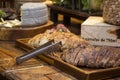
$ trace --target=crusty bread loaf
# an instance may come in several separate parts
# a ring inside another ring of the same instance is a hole
[[[28,44],[32,45],[33,47],[37,47],[53,39],[54,39],[56,43],[57,42],[61,41],[62,43],[63,48],[72,48],[74,45],[74,47],[78,45],[79,44],[75,44],[76,43],[83,44],[88,44],[86,41],[80,38],[78,37],[80,36],[77,36],[69,32],[65,32],[55,31],[51,33],[51,30],[47,30],[45,33],[41,34],[39,34],[34,37],[28,41]],[[75,43],[73,44],[71,43]]]
[[[120,58],[119,60],[120,54],[120,50],[119,48],[107,47],[95,47],[89,44],[89,43],[78,36],[73,34],[74,33],[68,32],[63,32],[67,30],[61,31],[61,30],[59,31],[54,29],[52,30],[48,30],[42,34],[39,34],[34,37],[28,41],[28,44],[32,45],[33,47],[37,47],[49,41],[50,40],[54,39],[56,43],[57,42],[61,41],[62,43],[62,48],[63,52],[61,53],[59,57],[63,60],[67,62],[76,66],[83,66],[95,68],[102,68],[115,67],[120,66]]]

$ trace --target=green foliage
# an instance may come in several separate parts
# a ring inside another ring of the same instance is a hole
[[[83,10],[88,10],[89,8],[89,0],[83,0],[81,1],[83,5]]]
[[[103,0],[82,0],[83,8],[83,10],[94,9],[92,10],[99,9],[100,8],[102,1]]]
[[[103,0],[98,0],[99,3],[102,3]]]
[[[90,4],[90,8],[93,10],[100,10],[102,2],[102,0],[91,0]]]
[[[6,13],[1,10],[0,11],[0,18],[4,17],[6,14]]]
[[[60,2],[60,0],[53,0],[53,1],[55,4],[59,4]]]

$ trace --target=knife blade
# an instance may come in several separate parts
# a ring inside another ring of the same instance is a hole
[[[56,52],[60,52],[61,50],[61,42],[54,43],[53,39],[52,41],[49,42],[31,51],[26,54],[23,55],[16,58],[16,64],[19,64],[23,62],[36,56],[42,54],[46,54],[44,53],[48,54],[46,53]]]

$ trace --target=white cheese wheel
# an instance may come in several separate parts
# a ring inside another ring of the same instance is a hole
[[[46,4],[42,3],[26,3],[22,5],[21,8],[21,19],[22,25],[27,26],[41,25],[45,23],[47,23],[48,19],[48,10]]]

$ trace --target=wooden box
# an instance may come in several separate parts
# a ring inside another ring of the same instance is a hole
[[[111,25],[104,22],[103,18],[102,17],[90,16],[87,20],[82,23],[81,28],[81,37],[88,41],[89,43],[93,45],[108,46],[115,46],[120,47],[120,26]]]

